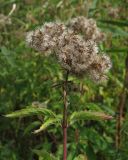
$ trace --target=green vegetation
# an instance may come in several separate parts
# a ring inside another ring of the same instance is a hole
[[[63,71],[52,55],[47,57],[27,47],[25,41],[26,32],[44,23],[57,20],[66,21],[73,17],[80,16],[84,16],[95,19],[99,27],[106,35],[106,40],[99,46],[101,51],[106,52],[111,58],[113,66],[109,74],[109,78],[107,82],[102,84],[95,84],[87,78],[81,79],[74,77],[70,75],[69,92],[68,120],[69,124],[68,131],[68,160],[128,160],[128,48],[127,44],[128,36],[128,25],[127,0],[78,0],[4,0],[0,0],[0,116],[0,160],[55,160],[61,160],[63,155],[63,138],[61,125],[63,108],[62,91],[61,87],[57,84],[63,80]],[[12,7],[15,2],[16,8],[11,12]],[[111,118],[108,116],[113,116],[112,120],[105,120]]]

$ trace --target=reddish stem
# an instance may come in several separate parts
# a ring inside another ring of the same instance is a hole
[[[63,99],[64,103],[63,116],[63,160],[67,160],[67,109],[68,105],[67,98],[67,90],[68,76],[68,72],[67,72],[63,86]]]
[[[63,129],[63,160],[67,160],[67,127],[66,127],[64,128]]]

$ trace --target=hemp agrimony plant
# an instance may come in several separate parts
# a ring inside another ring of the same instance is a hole
[[[67,114],[68,107],[68,102],[67,98],[69,89],[68,88],[68,84],[69,82],[68,78],[70,74],[75,76],[79,78],[79,77],[83,77],[87,76],[95,82],[101,82],[107,80],[107,74],[112,65],[109,57],[105,54],[100,54],[98,48],[98,43],[104,40],[104,35],[98,28],[95,21],[92,19],[88,19],[84,17],[79,17],[72,19],[66,23],[67,24],[54,22],[52,23],[46,23],[41,27],[27,33],[26,40],[28,46],[40,52],[45,55],[53,54],[56,58],[59,63],[64,70],[64,79],[61,85],[63,92],[63,105],[64,103],[63,111],[63,115],[60,114],[58,115],[50,110],[46,108],[36,107],[29,107],[25,109],[20,110],[7,115],[9,117],[28,116],[32,114],[42,114],[46,117],[46,121],[43,123],[39,129],[34,132],[37,133],[43,130],[47,127],[52,124],[58,124],[62,127],[63,133],[63,160],[67,160],[67,128],[71,125],[78,120],[102,120],[111,119],[112,117],[103,113],[87,111],[74,112],[69,117]]]

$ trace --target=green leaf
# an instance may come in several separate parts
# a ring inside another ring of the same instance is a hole
[[[96,9],[98,1],[99,0],[93,0],[92,3],[91,7],[90,5],[91,9]]]
[[[19,110],[6,115],[4,116],[11,118],[23,117],[35,115],[44,115],[51,116],[55,117],[56,115],[50,110],[45,108],[41,108],[31,107],[31,106],[24,109]]]
[[[86,109],[93,111],[100,112],[102,112],[103,111],[101,107],[98,106],[100,105],[93,103],[86,103],[85,106],[86,104]]]
[[[1,52],[4,56],[6,59],[8,63],[11,67],[15,67],[15,64],[13,58],[12,60],[12,56],[9,50],[4,46],[1,47]]]
[[[108,25],[110,26],[106,25],[102,25],[101,23],[100,27],[103,28],[104,31],[107,32],[111,32],[114,38],[115,37],[119,37],[117,36],[126,37],[128,36],[128,33],[124,30],[121,28],[117,26]]]
[[[35,150],[37,149],[33,150],[34,153],[38,155],[40,160],[59,160],[56,158],[51,154],[44,150]]]
[[[59,114],[57,117],[49,119],[41,125],[39,129],[35,130],[34,133],[38,133],[44,130],[51,125],[56,124],[54,125],[59,124],[61,124],[62,118],[61,114],[60,116]]]
[[[75,160],[87,160],[87,156],[80,154],[79,156],[74,159]]]
[[[97,20],[100,22],[107,24],[116,25],[122,27],[126,27],[124,26],[128,27],[128,21],[119,21],[105,20]]]
[[[104,114],[106,113],[98,112],[85,111],[82,111],[78,112],[73,112],[69,119],[70,124],[74,123],[75,121],[84,120],[99,120],[97,121],[103,120],[107,120],[112,119],[112,116],[108,115]]]
[[[105,52],[127,52],[128,50],[128,48],[109,48],[111,49],[106,49]]]
[[[97,159],[95,154],[94,151],[91,146],[88,146],[86,149],[86,153],[89,160],[96,160]]]
[[[24,135],[31,133],[32,130],[36,127],[42,124],[41,123],[40,121],[35,121],[31,123],[24,131]]]

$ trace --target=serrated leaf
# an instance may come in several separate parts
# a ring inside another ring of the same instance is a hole
[[[24,131],[24,135],[28,134],[29,133],[36,127],[42,124],[41,123],[40,121],[35,121],[31,123]]]
[[[44,150],[35,150],[37,149],[33,150],[34,153],[38,155],[41,160],[59,160],[56,158],[51,154]]]
[[[93,111],[99,112],[103,112],[102,108],[100,107],[98,107],[100,106],[94,103],[88,103],[86,104],[85,104],[87,109]]]
[[[99,120],[97,121],[104,120],[108,120],[113,118],[113,117],[104,113],[100,112],[85,111],[82,111],[78,112],[73,112],[69,119],[70,124],[74,123],[75,121],[84,120]]]
[[[56,115],[50,110],[45,108],[41,108],[31,107],[31,106],[24,109],[19,110],[6,115],[4,116],[11,118],[23,117],[35,115],[44,115],[51,116],[55,117]]]
[[[51,125],[55,124],[55,125],[59,123],[61,124],[62,118],[62,116],[60,115],[54,118],[50,119],[49,119],[42,124],[39,129],[35,130],[34,132],[35,134],[40,132],[44,130]]]

